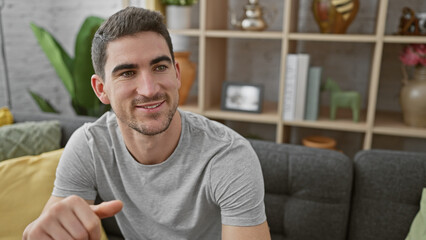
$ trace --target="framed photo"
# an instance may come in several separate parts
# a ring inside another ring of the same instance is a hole
[[[259,113],[262,111],[263,97],[263,86],[256,84],[251,84],[232,82],[224,82],[222,89],[221,109],[226,110]]]

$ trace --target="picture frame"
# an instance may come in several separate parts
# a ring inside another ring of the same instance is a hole
[[[257,113],[262,113],[263,99],[264,89],[263,85],[259,84],[251,84],[235,82],[225,81],[222,86],[221,107],[222,110],[235,111]]]

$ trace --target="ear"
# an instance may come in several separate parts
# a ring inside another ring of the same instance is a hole
[[[109,98],[108,97],[106,93],[104,88],[105,86],[104,82],[101,78],[101,77],[95,74],[91,76],[91,84],[93,89],[95,93],[99,99],[103,104],[110,104]]]
[[[175,66],[176,78],[178,82],[178,89],[180,89],[181,85],[181,75],[179,63],[176,60],[175,62]]]

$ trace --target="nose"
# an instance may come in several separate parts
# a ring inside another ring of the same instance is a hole
[[[159,90],[159,86],[152,75],[153,74],[147,73],[141,73],[137,80],[137,85],[136,90],[137,94],[143,96],[148,97],[152,97],[157,94],[157,93]]]

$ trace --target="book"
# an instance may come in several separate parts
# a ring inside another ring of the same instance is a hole
[[[297,85],[297,70],[298,58],[297,54],[288,54],[287,56],[285,80],[284,98],[283,111],[283,119],[287,121],[289,121],[294,120],[295,110],[296,93]]]
[[[320,95],[321,76],[322,72],[322,67],[314,66],[309,68],[307,85],[306,94],[305,117],[303,118],[306,120],[312,120],[314,121],[318,119],[318,114]]]
[[[307,54],[298,54],[297,59],[298,59],[297,70],[297,78],[296,76],[297,82],[296,96],[295,107],[295,111],[294,120],[303,120],[304,118],[305,112],[306,90],[308,75],[310,56]]]

